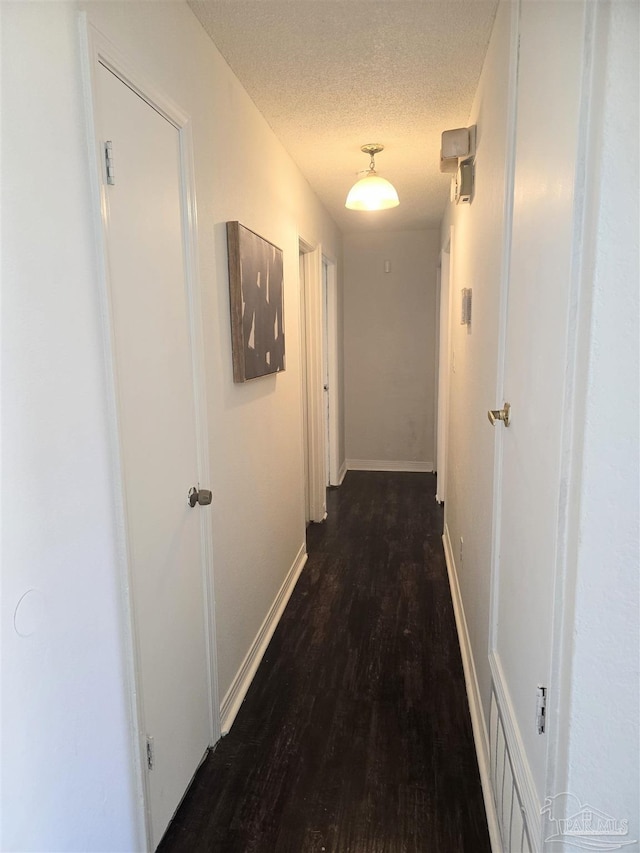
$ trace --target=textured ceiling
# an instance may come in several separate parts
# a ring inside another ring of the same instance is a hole
[[[466,124],[482,66],[498,0],[252,0],[189,0],[190,6],[291,156],[343,231],[419,229],[438,226],[449,194],[450,176],[439,172],[440,132]],[[380,141],[386,150],[375,158],[378,172],[394,184],[401,198],[399,208],[373,213],[345,210],[345,198],[359,171],[368,165],[368,157],[359,151],[361,144]]]

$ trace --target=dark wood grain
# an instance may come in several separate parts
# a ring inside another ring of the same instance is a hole
[[[308,528],[309,559],[229,735],[209,754],[159,848],[164,853],[215,851],[222,853],[429,853],[482,853],[490,848],[463,676],[441,541],[442,511],[434,501],[435,479],[427,474],[349,472],[341,489],[328,491],[328,521]]]

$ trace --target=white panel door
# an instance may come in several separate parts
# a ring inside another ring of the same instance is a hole
[[[299,280],[301,347],[301,384],[303,443],[304,489],[305,515],[305,525],[311,521],[310,474],[309,462],[309,427],[308,394],[307,384],[308,380],[307,349],[307,335],[306,330],[307,324],[306,287],[306,268],[303,250],[300,246],[299,255]]]
[[[112,141],[115,184],[107,186],[107,247],[122,467],[125,493],[130,576],[137,650],[138,686],[146,754],[146,737],[152,738],[153,767],[146,769],[152,843],[157,846],[211,740],[210,703],[200,513],[211,511],[206,507],[189,507],[188,492],[197,482],[197,442],[189,305],[185,263],[179,130],[105,67],[98,65],[97,113],[102,142]]]
[[[330,407],[330,380],[329,357],[329,295],[328,264],[323,258],[322,265],[322,357],[323,379],[323,427],[325,458],[324,483],[325,487],[330,487],[331,455],[332,451],[331,444],[330,421],[331,416]]]
[[[323,276],[322,251],[320,245],[312,250],[300,241],[300,275],[301,333],[303,384],[303,417],[306,494],[305,509],[306,521],[321,522],[326,516],[326,481],[325,470],[326,462],[325,393],[323,389]]]
[[[527,0],[521,4],[512,243],[509,275],[504,368],[504,401],[511,403],[511,424],[507,429],[498,421],[502,445],[502,470],[499,488],[496,552],[499,564],[492,650],[504,691],[509,696],[537,798],[544,802],[548,730],[539,735],[536,724],[536,686],[550,687],[551,657],[558,538],[560,527],[561,465],[572,266],[574,199],[584,32],[584,2],[534,2]],[[540,815],[528,816],[534,826]]]
[[[437,417],[436,464],[436,499],[440,504],[446,501],[446,469],[449,408],[450,341],[450,321],[451,237],[441,255],[439,306],[439,331]]]

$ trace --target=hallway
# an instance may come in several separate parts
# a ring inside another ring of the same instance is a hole
[[[211,851],[226,853],[296,853],[315,850],[336,853],[459,853],[481,853],[490,847],[441,539],[443,510],[434,502],[435,478],[433,474],[350,472],[339,489],[328,490],[328,521],[308,528],[309,558],[232,729],[206,759],[159,849],[163,853]]]

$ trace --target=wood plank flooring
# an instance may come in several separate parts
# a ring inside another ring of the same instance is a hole
[[[441,538],[443,513],[434,500],[435,478],[430,474],[349,472],[341,488],[328,491],[328,521],[308,529],[309,559],[229,735],[207,756],[159,849],[163,853],[421,853],[488,853],[490,847]]]

